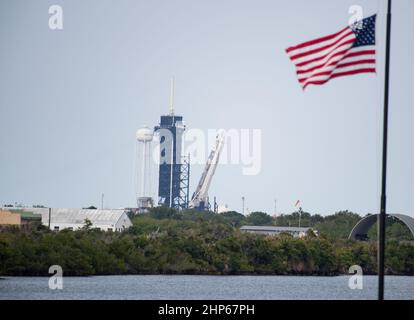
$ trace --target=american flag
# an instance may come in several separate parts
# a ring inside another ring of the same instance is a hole
[[[310,85],[321,85],[326,83],[331,79],[339,77],[364,73],[376,73],[375,25],[376,27],[376,14],[345,28],[337,33],[310,41],[288,48],[286,51],[292,61],[295,65],[299,82],[304,90]]]

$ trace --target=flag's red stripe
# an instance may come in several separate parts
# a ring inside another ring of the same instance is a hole
[[[374,68],[363,68],[365,69],[361,69],[344,72],[338,73],[332,75],[331,79],[343,76],[352,75],[363,73],[376,73],[376,69]]]
[[[325,62],[319,65],[318,67],[324,66],[325,64],[330,62],[334,58],[338,56],[340,56],[345,54],[350,50],[344,50],[340,51],[334,54]],[[304,66],[301,64],[303,63],[295,65],[297,66],[297,68]],[[316,60],[320,60],[322,59],[318,59]],[[300,69],[299,71],[301,71]]]
[[[363,64],[375,64],[375,60],[362,60],[360,61],[346,63],[338,65],[335,69],[328,71],[322,71],[311,75],[311,76],[301,79],[299,79],[299,82],[302,83],[308,81],[308,80],[316,77],[330,75],[334,73],[337,69]]]
[[[329,48],[334,47],[339,43],[352,34],[354,33],[351,31],[343,36],[335,42],[331,44],[312,50],[292,56],[291,59],[293,61],[299,58],[300,58],[317,53],[328,49]],[[352,39],[354,40],[349,40],[346,42],[344,42],[344,44],[353,42],[356,40]]]
[[[354,52],[350,52],[344,56],[341,60],[331,62],[331,60],[335,57],[339,55],[337,54],[333,55],[326,63],[318,65],[308,69],[304,70],[297,70],[297,75],[308,73],[321,68],[329,66],[334,65],[341,62],[343,60],[349,58],[366,55],[375,55],[375,50],[365,50],[367,51]]]
[[[332,35],[320,38],[310,41],[300,44],[296,46],[293,46],[287,49],[286,50],[287,53],[290,53],[292,51],[316,44],[333,39],[334,38],[350,27],[347,27],[337,33]]]
[[[376,73],[376,69],[374,68],[369,68],[365,69],[362,69],[351,71],[334,74],[329,78],[325,80],[319,81],[311,81],[305,84],[303,88],[304,89],[306,89],[307,86],[312,85],[322,85],[326,83],[330,80],[334,78],[345,76],[358,74],[363,73]]]
[[[314,73],[307,77],[305,77],[301,79],[299,73],[299,81],[302,82],[314,77],[322,75],[327,75],[331,73],[337,69],[356,65],[365,64],[375,64],[377,60],[373,59],[366,59],[362,60],[362,59],[357,61],[349,62],[342,63],[341,60],[331,64],[330,66],[335,66],[333,65],[337,64],[334,69],[327,71],[323,71],[329,66],[323,67],[325,68],[320,68],[321,72]]]
[[[351,57],[355,57],[361,55],[371,55],[376,54],[376,50],[364,50],[366,51],[362,51],[352,52],[352,51],[344,57],[347,57],[345,58]]]
[[[341,43],[332,48],[328,53],[311,60],[309,60],[302,62],[305,66],[306,65],[312,62],[316,59],[323,59],[327,57],[340,48],[344,46],[349,44],[353,44],[355,41],[355,39],[353,39]],[[345,50],[348,51],[349,49]],[[293,60],[292,60],[293,62],[295,61]],[[299,62],[298,66],[300,64]]]
[[[364,60],[360,60],[352,62],[342,63],[336,66],[337,69],[362,64],[375,64],[376,62],[376,60],[374,59],[366,59]]]
[[[323,56],[310,60],[302,62],[296,64],[297,67],[302,67],[312,63],[315,62],[322,60],[326,58],[326,56]],[[344,54],[350,50],[348,49],[344,50],[343,50],[336,52],[338,53],[333,54],[331,58],[330,59],[333,57]],[[328,53],[327,57],[329,55]]]

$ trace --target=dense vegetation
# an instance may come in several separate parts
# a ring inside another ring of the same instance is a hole
[[[362,217],[355,213],[347,211],[342,211],[332,215],[324,217],[320,215],[312,215],[306,212],[301,212],[301,227],[311,227],[318,231],[322,235],[333,240],[340,239],[347,239],[352,229]],[[412,241],[412,236],[407,227],[398,220],[391,218],[387,220],[386,228],[387,232],[387,239],[392,240],[403,240]],[[282,215],[273,220],[269,225],[292,226],[298,226],[299,220],[299,212],[295,212],[290,215]],[[377,225],[374,225],[368,235],[369,239],[376,240],[377,232],[376,234]]]
[[[190,211],[180,213],[170,209],[158,208],[146,214],[133,217],[133,227],[122,233],[98,231],[88,223],[79,231],[66,230],[56,233],[42,227],[32,230],[7,229],[0,232],[0,275],[47,275],[49,266],[57,264],[61,265],[66,275],[145,274],[277,274],[330,275],[346,273],[351,265],[361,265],[367,275],[376,273],[376,242],[348,242],[347,237],[354,224],[361,218],[357,215],[349,212],[342,212],[326,217],[301,213],[301,225],[314,227],[319,230],[319,238],[310,233],[305,239],[295,239],[288,235],[270,237],[241,233],[238,228],[242,225],[285,225],[298,226],[298,213],[281,216],[276,219],[263,213],[253,213],[246,217],[236,212],[232,212],[220,215]],[[386,267],[389,274],[414,274],[414,245],[407,240],[407,230],[397,222],[391,221],[388,229],[390,234],[386,255]]]

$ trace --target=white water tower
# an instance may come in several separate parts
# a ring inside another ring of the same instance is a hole
[[[136,138],[138,142],[138,153],[139,157],[138,162],[138,188],[137,203],[139,209],[144,210],[153,207],[153,200],[151,196],[151,176],[150,171],[151,165],[150,160],[151,143],[153,139],[154,135],[153,130],[145,126],[136,132]]]

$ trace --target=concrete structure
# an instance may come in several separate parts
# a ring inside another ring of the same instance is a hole
[[[3,207],[2,210],[6,210],[11,212],[12,213],[21,215],[22,219],[39,219],[41,220],[42,215],[47,214],[48,212],[48,208],[42,207]]]
[[[287,227],[270,226],[244,226],[239,229],[243,232],[258,234],[275,236],[279,235],[283,233],[291,234],[293,237],[297,238],[301,238],[305,236],[311,229],[317,236],[317,231],[313,230],[310,228]]]
[[[374,215],[370,215],[364,218],[358,222],[349,235],[349,239],[354,240],[363,241],[368,239],[368,232],[371,228],[378,220],[378,214]],[[414,241],[414,218],[410,217],[406,215],[398,214],[388,214],[388,218],[394,218],[404,223],[409,229]]]
[[[21,218],[20,214],[15,214],[9,211],[5,210],[0,210],[0,226],[20,226],[21,224]]]
[[[41,225],[41,214],[37,214],[34,212],[21,208],[7,207],[0,209],[0,225],[5,226],[12,225],[24,228],[22,229],[27,229]]]

